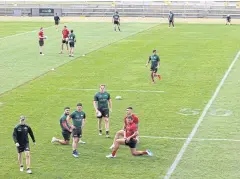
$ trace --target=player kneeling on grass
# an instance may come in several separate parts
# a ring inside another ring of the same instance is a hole
[[[158,77],[160,81],[162,79],[160,74],[157,74],[158,69],[160,65],[160,59],[158,55],[156,54],[156,50],[153,50],[153,53],[149,58],[147,62],[146,67],[147,67],[151,60],[151,66],[150,71],[151,69],[151,75],[152,83],[155,83],[154,78],[154,77]]]
[[[53,142],[51,143],[57,142],[63,145],[68,145],[69,143],[72,130],[70,126],[69,124],[68,126],[67,120],[66,120],[68,116],[70,113],[70,109],[69,107],[65,107],[64,110],[64,114],[61,116],[60,121],[60,125],[62,129],[62,135],[64,139],[65,140],[58,139],[55,137],[53,137],[51,142]]]
[[[132,110],[134,109],[132,107],[128,107],[126,111],[127,114],[124,119],[124,125],[123,129],[116,132],[113,143],[110,148],[111,149],[115,148],[114,147],[114,143],[117,142],[115,141],[121,137],[124,137],[124,131],[126,128],[128,121],[128,116],[131,116],[133,119],[133,123],[135,123],[138,128],[138,126],[139,120],[137,116],[135,114],[134,115]],[[139,143],[139,140],[137,136],[136,139],[137,143]]]
[[[72,29],[70,34],[69,35],[69,39],[68,37],[70,49],[69,52],[69,57],[74,57],[74,49],[76,41],[76,37],[74,33],[73,34],[73,30]]]
[[[150,150],[142,151],[137,151],[136,149],[136,145],[137,143],[136,138],[138,135],[138,129],[136,125],[133,121],[133,118],[130,116],[128,116],[127,119],[127,125],[124,132],[124,138],[122,139],[118,139],[115,141],[113,150],[111,154],[106,156],[108,158],[115,158],[116,156],[117,150],[119,149],[120,145],[125,145],[129,146],[130,149],[133,156],[137,156],[146,155],[152,156],[153,155],[151,151]]]
[[[25,152],[26,158],[27,173],[30,174],[32,174],[32,172],[30,168],[30,152],[28,135],[29,133],[31,137],[33,142],[34,142],[34,146],[36,144],[35,141],[34,135],[31,128],[26,124],[25,123],[26,117],[24,116],[20,116],[20,123],[14,128],[13,135],[13,139],[15,144],[17,148],[18,154],[18,160],[20,167],[20,171],[23,172],[24,168],[22,162],[22,153]]]
[[[67,117],[67,121],[70,125],[70,119],[72,119],[72,127],[71,125],[72,131],[73,142],[72,146],[73,150],[72,155],[76,158],[78,157],[78,153],[77,148],[78,148],[78,144],[82,136],[82,130],[84,126],[86,119],[86,115],[82,110],[82,105],[83,104],[79,103],[77,105],[77,110],[75,111]],[[82,143],[86,143],[84,142],[82,141]]]

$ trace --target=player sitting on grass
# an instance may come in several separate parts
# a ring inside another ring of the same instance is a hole
[[[120,146],[121,145],[125,145],[129,146],[130,149],[133,156],[137,156],[146,155],[152,156],[153,155],[151,151],[149,150],[141,151],[137,151],[136,148],[137,141],[136,138],[138,135],[138,130],[137,125],[133,122],[133,118],[130,116],[128,116],[127,119],[127,125],[123,128],[125,128],[124,134],[124,138],[122,139],[118,139],[115,141],[113,150],[111,154],[106,156],[108,158],[115,158],[116,156],[116,154]]]

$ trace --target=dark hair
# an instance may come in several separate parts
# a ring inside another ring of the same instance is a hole
[[[64,27],[66,28],[68,26],[65,25]]]
[[[65,107],[64,110],[69,109],[71,108],[69,107]]]
[[[82,106],[82,103],[78,103],[77,106]]]
[[[157,52],[155,51],[157,50],[153,50],[153,53]]]
[[[127,119],[133,120],[132,116],[127,116]]]
[[[134,109],[132,107],[128,107],[127,109],[132,109],[130,110]]]
[[[73,30],[71,30],[71,33],[73,33]]]

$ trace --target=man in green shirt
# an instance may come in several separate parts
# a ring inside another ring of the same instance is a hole
[[[57,142],[63,145],[68,145],[70,140],[70,137],[72,130],[68,123],[67,124],[67,120],[66,120],[68,115],[70,114],[70,107],[65,107],[64,110],[64,112],[61,117],[59,123],[60,121],[60,125],[62,130],[62,135],[64,139],[65,140],[58,139],[55,137],[53,137],[51,142],[53,142],[51,143]]]
[[[72,126],[71,124],[72,131],[73,143],[72,145],[73,151],[72,153],[74,157],[78,157],[78,153],[77,149],[79,140],[82,136],[82,129],[84,126],[86,119],[86,115],[82,110],[82,105],[83,104],[79,103],[77,105],[77,110],[75,111],[67,117],[67,121],[70,125],[70,119],[72,119]]]
[[[101,84],[103,85],[100,85],[100,92],[97,92],[94,97],[93,105],[97,115],[97,118],[99,118],[98,123],[99,135],[102,135],[102,118],[104,118],[105,122],[106,137],[109,137],[109,110],[112,111],[112,102],[109,93],[105,91],[105,85]]]
[[[76,41],[76,37],[74,33],[73,34],[73,30],[69,31],[71,32],[68,37],[69,47],[70,45],[69,53],[69,57],[74,57],[74,49]]]
[[[160,75],[161,74],[157,74],[158,69],[160,65],[160,59],[158,55],[156,54],[156,50],[153,50],[153,54],[151,56],[150,55],[146,65],[146,68],[151,61],[151,69],[150,67],[151,75],[152,83],[155,83],[154,78],[154,77],[158,77],[160,81],[162,79]]]

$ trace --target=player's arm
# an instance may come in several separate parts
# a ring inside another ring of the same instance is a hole
[[[108,102],[109,108],[112,113],[112,101],[109,93]]]
[[[124,128],[124,139],[126,139],[126,128]]]
[[[112,18],[112,23],[114,23],[114,15]]]
[[[33,142],[34,144],[35,142],[35,138],[32,130],[31,127],[28,127],[28,132]]]
[[[17,128],[15,126],[13,133],[13,139],[15,144],[19,143],[18,142],[17,138],[18,134],[17,132]]]
[[[148,65],[149,64],[151,60],[151,56],[149,56],[149,58],[146,64],[147,67]]]
[[[63,122],[61,123],[64,128],[70,132],[71,132],[71,131],[67,124],[67,123],[66,119],[65,121],[61,121]]]
[[[158,63],[157,68],[161,67],[160,66],[160,60],[158,56]]]
[[[83,119],[81,128],[83,128],[85,125],[86,119],[86,115],[85,113],[83,117],[85,117]]]
[[[72,118],[72,114],[70,115],[68,115],[66,120],[69,125],[71,126],[70,129],[70,130],[76,127],[72,125],[74,124],[69,123],[71,122],[70,121]]]
[[[97,93],[94,97],[93,105],[96,112],[98,112],[98,103],[97,105],[98,101]]]
[[[136,129],[133,135],[132,135],[127,138],[127,142],[128,141],[132,138],[134,138],[138,136],[138,130]]]

